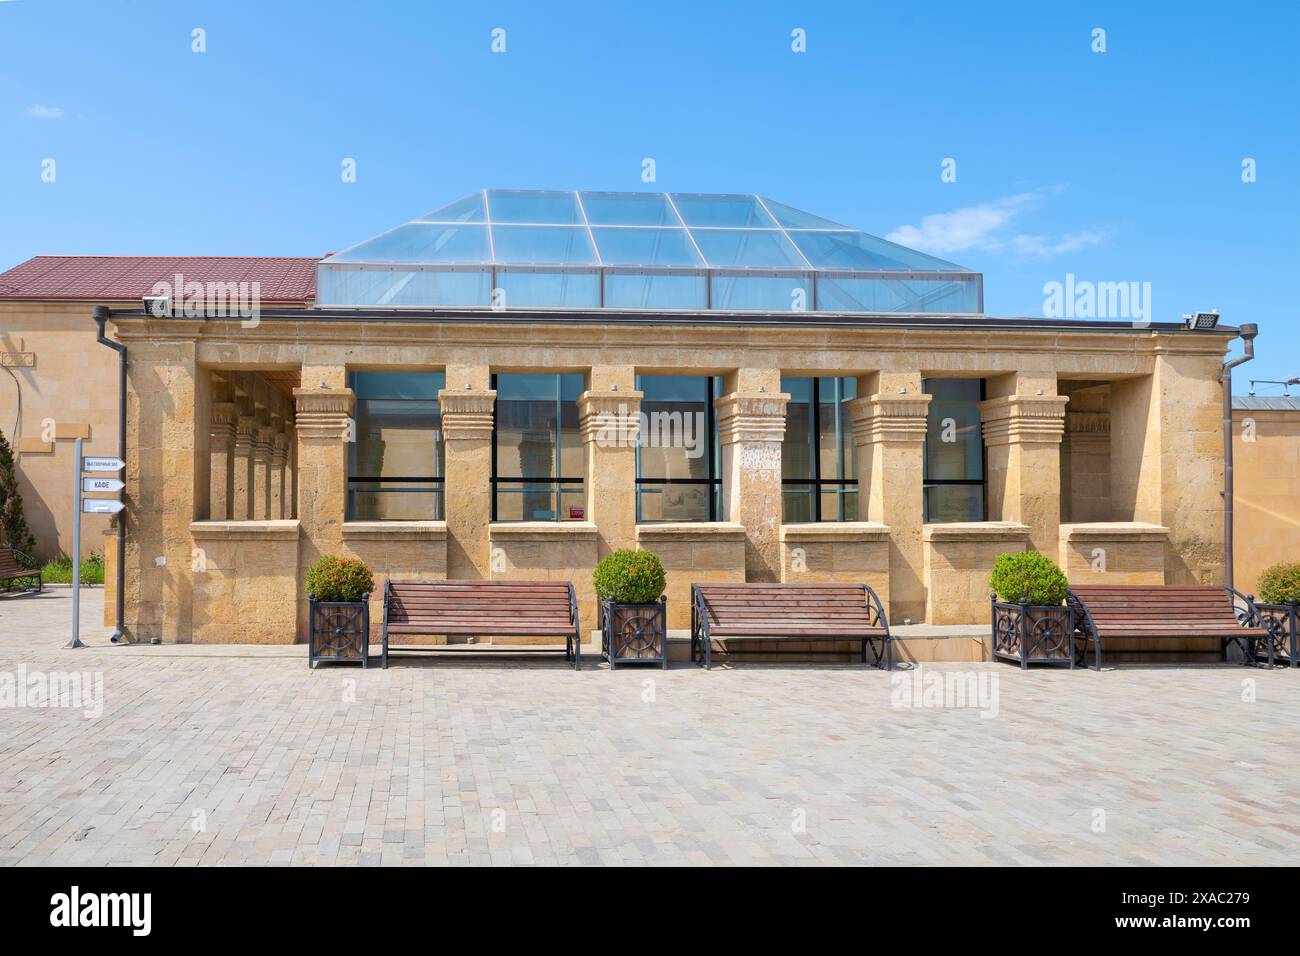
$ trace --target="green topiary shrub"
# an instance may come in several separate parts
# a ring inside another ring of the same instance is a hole
[[[595,591],[602,600],[609,600],[621,604],[647,604],[655,602],[664,592],[666,585],[666,574],[660,559],[652,552],[644,550],[621,549],[613,552],[600,561],[595,569],[593,578]]]
[[[357,602],[374,590],[373,576],[367,566],[360,560],[327,555],[315,562],[307,573],[306,584],[307,593],[318,601],[333,602]]]
[[[1267,568],[1260,574],[1257,584],[1257,590],[1260,598],[1264,603],[1277,604],[1300,603],[1300,563],[1277,563]]]
[[[1001,601],[1012,603],[1024,602],[1029,605],[1054,606],[1062,604],[1067,596],[1068,581],[1063,571],[1052,561],[1038,552],[1026,551],[1001,554],[997,559],[991,574],[989,585]]]

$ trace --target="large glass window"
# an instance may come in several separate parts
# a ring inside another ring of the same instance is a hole
[[[923,382],[923,391],[933,396],[928,412],[924,459],[924,521],[931,523],[985,521],[985,460],[978,403],[984,398],[984,382],[980,379],[931,379]]]
[[[493,386],[496,390],[492,468],[492,519],[502,521],[550,521],[585,520],[585,453],[579,433],[577,401],[585,387],[582,373],[564,374],[494,374]]]
[[[786,431],[782,448],[783,474],[783,519],[785,523],[858,520],[858,492],[855,452],[847,403],[856,397],[856,379],[832,377],[782,377],[781,389],[791,396],[787,409]]]
[[[643,392],[637,462],[637,521],[646,522],[718,521],[721,502],[720,456],[714,400],[722,396],[720,377],[643,375],[637,378],[637,388]]]
[[[354,440],[349,447],[348,493],[347,520],[439,520],[443,519],[444,451],[438,395],[446,380],[442,372],[357,372],[350,373],[350,384],[355,394]]]

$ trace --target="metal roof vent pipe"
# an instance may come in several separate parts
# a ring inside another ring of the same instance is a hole
[[[118,456],[124,463],[127,459],[126,447],[127,348],[124,344],[107,338],[105,332],[106,321],[111,317],[110,308],[103,306],[95,306],[92,311],[92,317],[97,326],[97,342],[115,350],[118,354],[119,374],[118,397]],[[125,509],[115,515],[117,538],[115,597],[115,629],[111,638],[112,643],[122,642],[124,635],[124,578],[125,556]]]
[[[1243,354],[1223,364],[1220,378],[1223,395],[1224,486],[1222,490],[1224,509],[1225,583],[1228,588],[1234,587],[1234,570],[1233,551],[1234,547],[1233,524],[1234,485],[1233,480],[1233,432],[1232,369],[1255,358],[1254,341],[1259,331],[1256,323],[1243,323],[1237,331],[1243,342],[1244,350]]]

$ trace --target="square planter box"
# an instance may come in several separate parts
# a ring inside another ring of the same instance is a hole
[[[1252,650],[1256,663],[1266,663],[1271,666],[1278,662],[1286,662],[1292,667],[1300,666],[1300,604],[1268,604],[1256,601],[1254,606],[1259,616],[1258,626],[1266,628],[1271,632],[1265,650],[1255,646]]]
[[[1032,663],[1067,664],[1072,670],[1076,664],[1076,623],[1074,609],[1068,605],[1042,606],[999,602],[994,595],[991,601],[992,619],[993,658],[1018,662],[1024,670]]]
[[[662,669],[668,668],[668,649],[666,631],[666,596],[651,604],[623,604],[606,601],[600,602],[602,647],[602,655],[609,663],[612,671],[620,664],[633,663],[659,663]]]
[[[363,668],[368,666],[369,626],[369,613],[368,594],[360,602],[322,602],[309,595],[309,669],[319,661],[360,662]]]

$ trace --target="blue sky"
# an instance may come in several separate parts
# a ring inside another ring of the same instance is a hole
[[[1227,323],[1259,322],[1259,358],[1237,378],[1300,376],[1300,310],[1290,291],[1300,273],[1300,71],[1295,54],[1300,3],[847,3],[451,4],[404,2],[225,3],[0,0],[0,270],[38,254],[321,254],[344,247],[484,186],[757,192],[879,235],[890,235],[985,273],[985,311],[1000,315],[1043,315],[1045,282],[1151,282],[1152,318],[1163,322],[1199,308],[1219,308]],[[191,52],[193,29],[206,30],[206,53]],[[656,183],[640,180],[645,157],[656,160]],[[358,164],[355,184],[340,180],[346,157]],[[506,52],[493,54],[491,31],[505,29]],[[794,29],[806,30],[806,53],[791,51]],[[941,181],[942,162],[956,160],[956,182]],[[1245,158],[1256,160],[1256,182],[1241,181]],[[1105,29],[1106,53],[1092,52],[1095,28]],[[56,182],[42,182],[42,162],[54,158]]]

